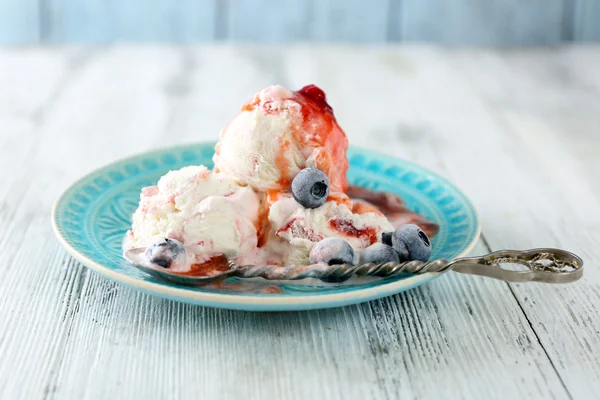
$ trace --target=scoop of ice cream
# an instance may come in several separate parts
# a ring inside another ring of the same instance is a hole
[[[297,173],[306,167],[317,167],[329,177],[332,192],[344,192],[347,188],[346,174],[348,166],[346,155],[348,144],[346,136],[337,123],[323,91],[314,85],[309,85],[296,92],[290,91],[280,86],[272,86],[258,92],[248,103],[243,106],[241,111],[221,133],[220,140],[216,147],[214,156],[215,170],[232,177],[240,184],[249,185],[258,191],[277,190],[288,190],[292,180]]]
[[[243,254],[253,251],[257,245],[257,234],[255,226],[256,212],[251,216],[244,213],[246,207],[255,209],[259,208],[256,196],[247,188],[242,188],[231,197],[217,196],[209,196],[198,204],[197,212],[188,218],[183,226],[183,242],[185,246],[195,247],[194,253],[196,257],[195,262],[200,263],[218,255],[225,255],[228,259],[233,260]]]
[[[234,259],[243,253],[253,251],[256,247],[257,237],[256,228],[259,200],[257,194],[250,188],[240,186],[226,175],[211,173],[205,166],[193,166],[170,172],[162,177],[156,186],[144,188],[141,193],[140,204],[133,216],[133,225],[127,236],[125,248],[145,247],[165,237],[176,239],[184,244],[190,264],[202,263],[215,256],[224,255],[230,259]]]
[[[364,248],[380,240],[383,232],[393,230],[391,225],[384,216],[379,213],[368,211],[361,214],[353,212],[346,204],[329,201],[319,208],[312,209],[304,208],[288,195],[281,195],[279,199],[273,203],[270,209],[269,216],[273,237],[268,244],[272,251],[282,255],[284,264],[293,265],[307,265],[310,250],[315,243],[325,238],[332,237],[339,237],[344,239],[356,250]]]

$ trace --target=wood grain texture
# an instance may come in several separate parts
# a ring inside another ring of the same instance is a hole
[[[287,398],[292,399],[401,398],[524,398],[585,399],[598,397],[600,372],[598,322],[600,276],[593,266],[600,261],[594,238],[598,236],[598,163],[599,91],[600,48],[577,47],[546,51],[452,51],[426,47],[370,49],[332,46],[252,47],[243,46],[155,47],[118,46],[100,49],[0,50],[0,165],[4,170],[19,171],[0,181],[0,251],[9,261],[0,288],[0,399],[126,398]],[[313,81],[323,87],[352,143],[422,163],[457,183],[473,199],[482,216],[486,241],[478,244],[476,254],[506,247],[561,246],[582,254],[588,266],[583,282],[560,287],[531,284],[513,285],[450,273],[419,289],[365,304],[330,310],[289,313],[247,313],[195,307],[148,296],[102,278],[68,257],[53,237],[48,221],[49,208],[62,189],[77,177],[116,158],[155,147],[215,138],[219,130],[254,91],[275,81],[294,88]]]
[[[391,22],[401,28],[393,30],[398,36],[391,39],[406,41],[430,41],[450,45],[538,45],[559,43],[562,35],[562,24],[565,2],[561,0],[534,0],[530,1],[510,0],[481,1],[477,0],[402,0],[396,16]]]
[[[600,253],[596,245],[600,223],[599,213],[584,211],[596,208],[600,202],[600,189],[596,175],[600,170],[597,153],[600,148],[600,118],[600,94],[597,90],[597,76],[590,83],[589,74],[579,78],[576,71],[586,69],[598,71],[600,65],[597,54],[581,48],[559,53],[545,51],[531,54],[513,53],[502,54],[486,71],[480,68],[479,73],[469,70],[469,80],[474,83],[473,76],[487,75],[486,80],[490,81],[493,70],[512,76],[511,82],[492,94],[479,86],[475,88],[486,103],[492,95],[495,100],[502,99],[493,110],[493,116],[505,129],[505,138],[519,144],[506,158],[504,174],[513,177],[506,190],[527,192],[527,200],[512,208],[530,216],[525,224],[519,221],[520,230],[511,235],[492,231],[487,234],[491,245],[506,247],[526,243],[534,246],[543,243],[572,249],[582,255],[588,264],[585,278],[578,284],[558,287],[544,286],[516,285],[512,288],[534,327],[541,332],[540,339],[574,397],[584,398],[591,387],[596,396],[600,395],[600,324],[598,320],[600,293],[600,274],[596,267],[600,259]],[[515,216],[504,219],[498,226],[517,223]],[[520,173],[518,165],[523,165],[527,159],[527,174]],[[549,229],[540,231],[537,227],[543,223]],[[518,101],[513,94],[515,90],[519,90]],[[581,63],[574,71],[571,65]],[[585,325],[587,329],[583,331],[579,328]]]
[[[149,297],[119,286],[93,274],[83,283],[78,312],[60,371],[55,393],[57,397],[130,397],[135,395],[152,398],[166,397],[247,398],[396,398],[400,396],[429,398],[434,396],[474,398],[482,394],[494,398],[501,389],[506,395],[566,398],[564,391],[507,288],[502,283],[488,282],[477,288],[461,277],[450,277],[424,289],[361,306],[311,312],[261,314],[205,309]],[[513,386],[514,373],[519,371],[528,377],[520,384]],[[494,316],[502,312],[508,330],[498,326]],[[436,386],[423,377],[437,375]],[[468,376],[470,381],[456,381],[456,376]]]
[[[573,398],[585,398],[600,392],[597,355],[600,351],[597,322],[599,273],[595,267],[600,259],[594,242],[598,232],[598,214],[590,211],[598,206],[599,193],[594,173],[599,171],[595,153],[598,148],[598,93],[586,80],[577,78],[577,70],[595,71],[598,67],[596,51],[577,49],[560,52],[551,51],[486,53],[470,52],[419,55],[417,63],[421,72],[427,70],[431,85],[421,92],[416,111],[410,110],[411,115],[431,114],[416,132],[432,137],[440,148],[434,157],[439,160],[441,152],[450,152],[455,161],[446,165],[451,178],[467,191],[478,205],[482,217],[485,235],[491,249],[553,246],[571,249],[584,257],[588,266],[585,279],[577,284],[564,286],[518,285],[511,287],[554,365]],[[584,320],[588,330],[580,332]],[[580,67],[571,67],[580,61]]]

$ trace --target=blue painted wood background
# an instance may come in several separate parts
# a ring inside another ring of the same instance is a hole
[[[600,0],[0,0],[0,44],[81,43],[102,43],[151,41],[184,43],[220,40],[274,43],[298,41],[334,41],[380,43],[387,42],[430,42],[451,45],[545,45],[571,41],[600,41]]]

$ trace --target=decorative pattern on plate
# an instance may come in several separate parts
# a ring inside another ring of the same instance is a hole
[[[204,164],[211,168],[214,143],[203,144],[159,150],[116,162],[92,173],[74,184],[60,198],[53,211],[53,222],[58,236],[70,253],[87,266],[111,278],[145,291],[178,300],[218,307],[259,310],[285,310],[329,307],[359,302],[399,292],[424,283],[437,275],[428,273],[417,277],[409,275],[391,280],[351,280],[341,285],[329,285],[316,280],[295,283],[255,281],[253,285],[244,284],[237,278],[229,279],[226,285],[195,288],[181,288],[145,275],[130,266],[122,259],[121,244],[125,233],[130,225],[130,218],[138,203],[140,188],[154,184],[167,171],[193,164]],[[451,259],[466,253],[479,235],[479,225],[475,211],[466,197],[448,181],[414,164],[364,150],[351,148],[348,153],[350,165],[348,178],[350,183],[382,191],[394,192],[404,199],[408,208],[439,224],[440,231],[433,241],[433,257]]]

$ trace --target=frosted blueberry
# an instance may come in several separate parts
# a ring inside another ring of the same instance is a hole
[[[157,242],[147,248],[145,253],[147,258],[150,263],[154,264],[166,269],[170,268],[174,261],[182,261],[185,257],[185,250],[181,242],[174,239],[166,238]]]
[[[329,265],[349,264],[354,265],[355,263],[355,254],[354,250],[347,242],[342,239],[336,238],[326,238],[315,244],[312,248],[309,255],[309,260],[311,264],[322,263]],[[350,278],[337,277],[335,276],[322,277],[321,280],[331,283],[337,283],[345,281]]]
[[[428,237],[417,225],[412,224],[409,224],[398,227],[394,232],[392,236],[392,241],[395,251],[404,247],[408,250],[408,260],[416,260],[425,262],[428,261],[431,255],[431,243]]]
[[[392,238],[393,232],[383,232],[382,235],[382,243],[388,245],[388,246],[392,246]]]
[[[391,245],[398,255],[401,262],[408,261],[409,259],[409,252],[407,247],[405,243],[401,241],[399,241],[393,242],[393,238],[392,240],[392,244]]]
[[[389,262],[399,262],[399,256],[397,252],[391,247],[385,244],[381,243],[374,243],[360,251],[360,262],[364,264],[369,263],[379,264]]]
[[[317,208],[324,204],[329,194],[329,180],[327,176],[324,172],[316,168],[305,168],[294,177],[291,187],[294,199],[305,208]]]
[[[330,265],[347,264],[354,264],[355,253],[353,248],[344,240],[339,238],[332,237],[330,238],[326,238],[313,245],[309,255],[310,264],[323,263]]]

